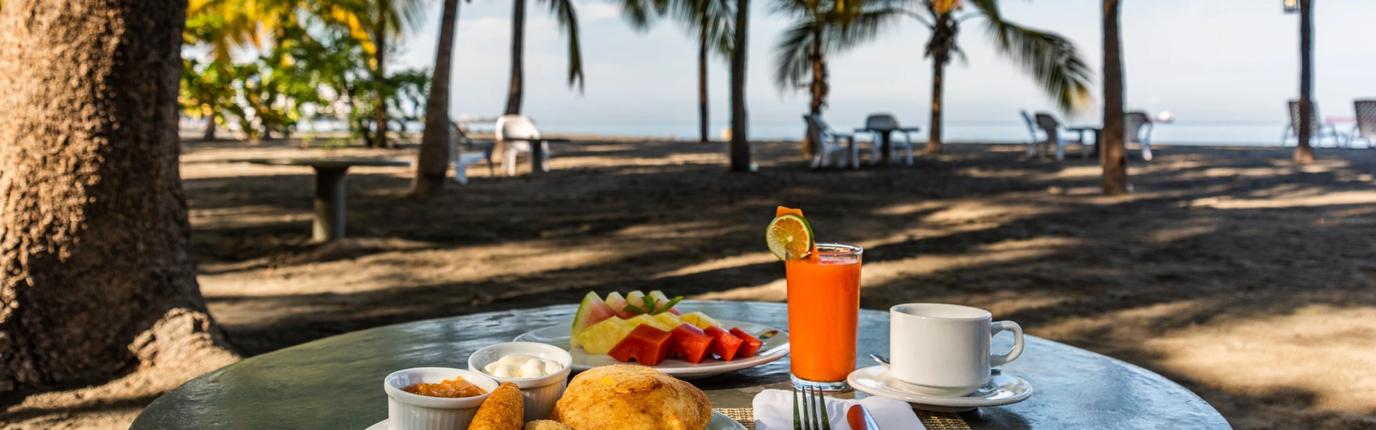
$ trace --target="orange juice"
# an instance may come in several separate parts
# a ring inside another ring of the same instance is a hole
[[[862,248],[854,246],[835,244],[817,244],[816,249],[808,259],[786,259],[787,300],[789,323],[791,370],[795,384],[810,385],[829,390],[847,389],[844,381],[855,366],[858,323],[859,295]]]

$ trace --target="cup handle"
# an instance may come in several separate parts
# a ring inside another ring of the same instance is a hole
[[[1020,356],[1023,351],[1024,343],[1022,328],[1016,322],[1010,321],[998,321],[991,324],[991,337],[1003,331],[1010,330],[1014,333],[1014,345],[1008,353],[1004,354],[996,354],[991,357],[991,366],[999,366],[1014,361]]]

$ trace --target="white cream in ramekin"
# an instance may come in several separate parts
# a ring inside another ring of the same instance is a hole
[[[519,387],[525,399],[524,418],[526,422],[539,419],[547,419],[553,408],[555,403],[561,396],[567,384],[572,365],[572,356],[564,349],[548,344],[529,342],[506,342],[485,347],[471,354],[468,361],[470,371],[482,373],[486,376],[500,382],[511,382]],[[559,371],[546,376],[530,378],[503,378],[488,374],[482,370],[490,363],[512,354],[528,355],[556,362],[563,368]]]
[[[390,430],[450,430],[467,428],[477,410],[499,383],[483,373],[451,368],[431,367],[403,369],[388,375],[384,380],[384,390],[388,397],[388,425]],[[425,396],[403,391],[406,387],[419,383],[437,383],[459,377],[483,389],[485,393],[477,396],[457,398],[449,398]]]

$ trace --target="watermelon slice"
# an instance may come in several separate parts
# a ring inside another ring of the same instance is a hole
[[[743,340],[728,332],[718,327],[709,327],[704,330],[705,334],[713,338],[710,351],[723,361],[731,361],[735,358],[743,343]]]
[[[646,325],[640,325],[608,352],[608,355],[621,362],[629,362],[633,359],[640,364],[650,366],[657,365],[668,358],[670,345],[671,333]]]
[[[622,311],[626,306],[628,304],[624,297],[618,292],[611,292],[605,297],[605,302],[618,316],[622,316]]]
[[[656,306],[662,313],[667,307],[667,311],[675,315],[680,315],[680,313],[676,307],[669,307],[678,304],[668,297],[662,291],[656,290],[649,293],[649,296],[656,301]],[[681,296],[676,299],[682,300]]]
[[[741,339],[743,342],[737,353],[737,357],[747,358],[756,355],[762,345],[762,341],[746,332],[738,328],[732,328],[730,331],[731,334]]]
[[[713,338],[707,335],[700,329],[690,324],[685,323],[674,329],[671,333],[671,342],[670,346],[671,354],[691,363],[699,363],[708,356],[709,351]]]
[[[576,347],[580,346],[579,335],[583,330],[592,325],[616,315],[615,311],[611,309],[597,293],[593,292],[589,292],[584,297],[573,320],[570,335],[570,343],[572,347]]]
[[[639,291],[631,291],[625,295],[625,301],[627,305],[618,310],[618,315],[624,318],[629,318],[642,313],[628,308],[633,306],[637,308],[644,306],[644,302],[645,294]]]

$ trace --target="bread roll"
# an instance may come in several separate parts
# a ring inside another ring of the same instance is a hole
[[[612,365],[590,369],[573,378],[563,395],[555,406],[552,418],[576,430],[632,429],[641,430],[704,430],[711,419],[711,405],[705,394],[693,385],[644,366],[632,365]]]
[[[489,397],[480,406],[468,428],[470,430],[522,430],[524,417],[524,401],[521,391],[514,383],[502,383],[497,389],[493,390]]]

